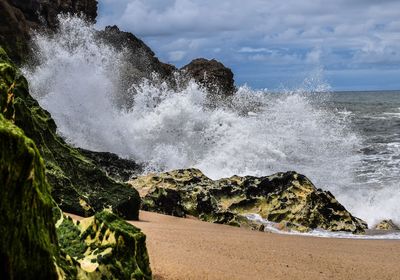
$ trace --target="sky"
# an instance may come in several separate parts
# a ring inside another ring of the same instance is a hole
[[[275,90],[283,88],[287,89],[295,87],[307,78],[312,79],[315,73],[323,73],[323,79],[335,90],[393,90],[400,89],[400,0],[394,0],[235,0],[100,0],[97,26],[101,28],[107,25],[118,25],[121,30],[132,32],[150,46],[161,60],[180,67],[199,57],[219,60],[234,71],[236,85],[246,84],[254,88]]]

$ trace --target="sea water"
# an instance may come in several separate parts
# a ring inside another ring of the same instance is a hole
[[[125,93],[119,92],[121,80],[120,73],[124,58],[124,51],[118,52],[108,45],[97,40],[93,26],[75,17],[60,17],[60,31],[53,35],[36,34],[33,40],[36,47],[36,63],[25,67],[23,71],[29,82],[31,92],[43,107],[51,113],[57,124],[59,133],[71,144],[96,151],[108,151],[144,164],[147,172],[196,167],[213,179],[238,175],[269,175],[276,172],[294,170],[309,177],[317,187],[331,191],[348,210],[372,225],[380,220],[390,218],[400,223],[400,92],[331,92],[320,71],[314,73],[296,88],[273,92],[241,86],[233,98],[220,106],[210,106],[206,91],[192,81],[182,88],[172,90],[166,84],[146,82],[135,84]],[[135,92],[133,107],[122,109],[114,102],[118,96],[131,94]]]

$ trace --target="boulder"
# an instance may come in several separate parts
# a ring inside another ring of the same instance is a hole
[[[43,27],[54,29],[57,25],[57,14],[62,13],[81,14],[91,21],[95,21],[97,14],[97,0],[63,0],[59,1],[39,0],[23,1],[25,0],[0,0],[0,47],[3,47],[14,61],[19,63],[25,59],[30,52],[29,42],[31,29],[37,29]]]
[[[46,165],[46,176],[53,189],[51,194],[62,210],[83,216],[89,216],[106,208],[112,209],[117,214],[127,219],[138,219],[140,203],[140,198],[137,191],[125,184],[119,183],[107,176],[105,172],[96,166],[95,162],[81,154],[76,148],[70,146],[56,133],[57,127],[50,114],[41,107],[35,99],[29,94],[27,81],[7,57],[4,51],[0,47],[0,103],[1,113],[21,128],[28,137],[34,140]]]
[[[65,274],[77,275],[81,279],[152,279],[152,273],[149,264],[149,259],[146,247],[146,236],[136,227],[122,220],[112,213],[107,211],[97,213],[92,217],[81,220],[73,220],[70,216],[62,215],[57,224],[57,234],[60,247],[64,255],[63,259],[65,262],[61,268]],[[71,268],[76,271],[70,272]]]
[[[224,96],[230,96],[235,92],[234,77],[233,73],[230,68],[225,67],[222,63],[215,60],[216,59],[208,60],[203,58],[195,59],[185,66],[180,69],[181,72],[193,79],[200,85],[204,87],[208,92],[215,95]]]
[[[391,219],[387,220],[384,220],[379,223],[375,226],[375,229],[380,230],[400,230],[400,227],[394,223]]]
[[[202,220],[213,222],[240,226],[245,223],[242,218],[248,214],[258,214],[263,218],[269,221],[283,224],[287,227],[303,232],[318,228],[331,231],[346,231],[354,233],[363,233],[367,227],[366,223],[352,215],[340,204],[330,192],[317,189],[308,178],[295,172],[278,173],[270,176],[259,177],[247,176],[241,177],[237,176],[213,181],[196,169],[187,169],[136,177],[137,178],[128,182],[138,190],[142,198],[142,209],[180,217],[191,215],[198,217]]]

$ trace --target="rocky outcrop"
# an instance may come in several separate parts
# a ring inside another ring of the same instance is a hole
[[[60,13],[65,13],[80,14],[84,16],[89,20],[94,21],[97,15],[97,0],[60,0],[56,1],[44,0],[33,0],[29,1],[19,0],[0,0],[0,44],[15,62],[21,62],[30,52],[29,41],[31,29],[36,29],[40,27],[44,27],[54,29],[57,24],[57,15]]]
[[[57,233],[59,241],[59,245],[62,251],[64,263],[60,270],[65,274],[82,279],[151,279],[152,274],[149,264],[149,259],[145,243],[146,237],[140,230],[132,225],[127,223],[108,211],[104,211],[96,214],[95,216],[81,220],[74,220],[67,216],[63,215],[57,223]]]
[[[117,50],[123,53],[124,58],[120,67],[120,88],[119,92],[122,94],[117,101],[120,106],[123,107],[130,108],[133,103],[135,93],[134,88],[131,88],[132,85],[138,85],[144,80],[148,80],[157,83],[167,82],[170,87],[176,86],[174,74],[177,69],[172,65],[163,63],[157,58],[152,50],[141,40],[131,33],[122,31],[116,26],[107,26],[104,31],[100,31],[98,34],[99,38],[109,45],[113,46]],[[128,96],[128,91],[132,94]]]
[[[0,114],[0,225],[0,264],[0,274],[3,279],[55,279],[57,275],[53,257],[57,252],[57,239],[52,216],[52,209],[54,205],[50,195],[50,187],[46,181],[44,165],[39,153],[32,140],[28,139],[23,132]]]
[[[375,226],[375,229],[380,230],[400,230],[400,227],[394,223],[391,219],[387,220],[384,220],[379,223]]]
[[[188,169],[137,177],[129,183],[139,191],[142,198],[142,209],[182,217],[186,215],[192,215],[200,218],[201,220],[239,226],[249,222],[242,219],[248,214],[258,214],[269,221],[279,223],[285,226],[302,232],[317,228],[333,231],[346,231],[356,233],[362,233],[367,227],[364,222],[350,214],[334,197],[331,193],[317,188],[303,175],[294,172],[278,173],[270,176],[262,177],[247,176],[243,177],[234,176],[230,178],[213,181],[196,169]]]
[[[203,58],[199,58],[192,61],[188,64],[180,69],[182,73],[194,79],[197,83],[205,88],[209,93],[218,95],[227,96],[232,95],[235,91],[234,78],[233,72],[222,64],[214,59],[208,60]]]
[[[76,149],[68,145],[56,132],[56,125],[48,112],[41,108],[37,101],[32,98],[28,91],[28,86],[25,79],[7,57],[4,51],[0,49],[0,107],[4,116],[14,121],[17,126],[21,128],[28,137],[34,140],[46,164],[46,176],[53,189],[52,194],[59,207],[65,211],[84,216],[89,216],[108,207],[122,217],[129,219],[138,219],[140,200],[137,191],[124,184],[116,182],[109,177],[91,160],[83,155]]]
[[[192,79],[207,90],[212,100],[217,97],[222,98],[233,95],[236,89],[234,85],[233,74],[231,70],[216,60],[196,59],[179,70],[175,66],[161,62],[155,55],[153,51],[141,40],[129,32],[123,32],[116,26],[107,26],[105,30],[98,33],[100,39],[123,53],[124,59],[121,66],[120,88],[119,92],[123,94],[117,100],[121,107],[130,108],[134,102],[135,88],[131,85],[139,85],[144,79],[158,86],[163,82],[170,88],[175,89],[185,87],[188,81]]]
[[[25,136],[22,130],[6,119],[0,114],[0,232],[1,236],[0,247],[0,274],[3,279],[151,279],[151,273],[145,241],[145,235],[138,229],[119,218],[110,212],[104,211],[81,221],[73,221],[62,214],[50,194],[50,186],[46,180],[44,163],[37,148],[32,140]],[[2,106],[2,112],[8,107]],[[59,216],[56,223],[54,217]],[[0,68],[5,65],[0,64]]]

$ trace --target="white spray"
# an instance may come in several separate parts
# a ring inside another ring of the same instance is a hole
[[[96,40],[94,28],[76,17],[60,17],[60,31],[55,36],[35,35],[34,40],[38,48],[39,65],[33,68],[27,67],[24,71],[30,83],[30,90],[43,107],[50,111],[58,126],[59,133],[74,145],[97,151],[110,151],[146,164],[148,171],[162,171],[180,168],[197,167],[212,179],[235,175],[267,175],[280,171],[295,170],[306,175],[319,187],[330,190],[356,214],[370,222],[380,218],[372,213],[365,214],[358,205],[368,202],[355,190],[349,190],[354,182],[354,171],[360,160],[360,137],[349,129],[345,118],[324,109],[318,96],[305,93],[314,90],[321,91],[321,84],[308,79],[306,89],[280,94],[253,91],[246,87],[241,87],[229,108],[210,109],[207,104],[207,94],[192,81],[184,89],[174,91],[163,85],[157,87],[145,81],[140,85],[132,85],[137,92],[132,110],[120,110],[114,103],[118,87],[120,66],[124,55]]]

